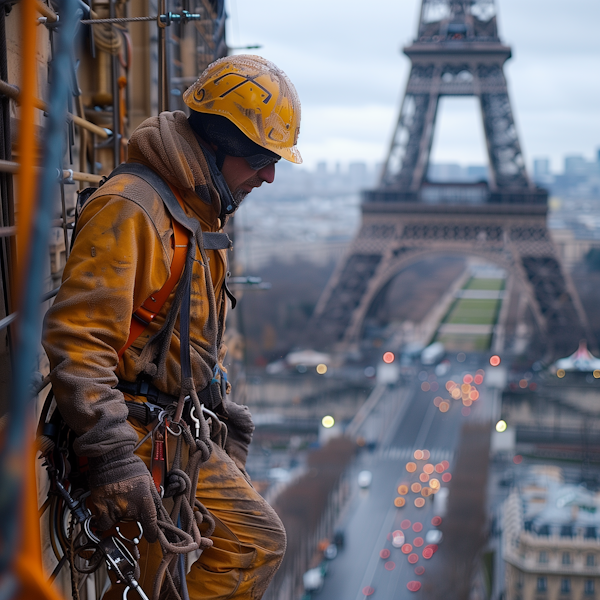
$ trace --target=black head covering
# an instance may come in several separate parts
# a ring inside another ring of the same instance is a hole
[[[221,170],[225,156],[244,157],[253,170],[259,170],[264,167],[275,162],[281,158],[279,155],[257,144],[245,135],[232,121],[220,115],[191,111],[188,121],[193,130],[203,139],[217,147],[217,166]]]

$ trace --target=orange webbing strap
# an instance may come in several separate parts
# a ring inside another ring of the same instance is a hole
[[[185,264],[189,239],[188,231],[172,217],[172,222],[174,234],[174,253],[171,265],[171,275],[160,290],[146,299],[144,303],[133,313],[128,340],[118,353],[119,360],[124,353],[142,333],[156,316],[175,287],[181,276]],[[183,201],[179,192],[176,188],[169,186],[183,209]]]

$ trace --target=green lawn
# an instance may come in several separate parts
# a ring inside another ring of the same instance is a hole
[[[464,287],[463,289],[475,290],[495,290],[499,291],[504,289],[505,281],[504,279],[491,279],[475,278],[471,278]]]
[[[455,300],[442,324],[489,325],[495,325],[501,303],[500,299],[473,299],[461,298]],[[484,351],[488,349],[492,341],[492,334],[446,333],[448,334],[437,335],[435,339],[443,343],[448,349],[466,351]],[[502,291],[505,286],[505,279],[492,279],[471,277],[462,289],[469,290]]]
[[[500,300],[459,299],[455,304],[444,323],[455,324],[491,325],[495,323],[498,308]]]
[[[458,351],[472,352],[475,351],[484,351],[490,348],[492,337],[491,335],[450,334],[444,334],[435,338],[435,341],[439,341],[443,343],[446,348]]]

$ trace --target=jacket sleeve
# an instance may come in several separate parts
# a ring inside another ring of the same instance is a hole
[[[169,275],[169,262],[167,252],[151,219],[141,207],[127,199],[116,196],[102,196],[92,200],[82,213],[75,242],[64,271],[62,285],[54,303],[45,318],[43,344],[50,361],[51,379],[58,407],[64,419],[77,435],[75,450],[81,456],[85,456],[101,470],[109,462],[116,467],[133,459],[133,449],[138,440],[136,433],[126,420],[128,413],[122,393],[114,388],[118,381],[115,373],[118,363],[118,351],[126,342],[133,312],[154,292],[161,288]],[[112,481],[116,481],[120,475],[112,469]]]

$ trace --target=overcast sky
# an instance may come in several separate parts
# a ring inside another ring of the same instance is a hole
[[[232,46],[262,44],[261,50],[251,50],[275,62],[294,82],[302,101],[302,122],[299,146],[307,166],[311,168],[321,159],[331,163],[363,160],[373,164],[385,159],[409,72],[410,60],[398,50],[415,37],[421,0],[375,0],[359,2],[355,0],[228,0],[228,43]],[[512,47],[514,57],[504,66],[522,147],[528,164],[536,157],[549,157],[555,172],[562,172],[564,155],[581,153],[589,160],[595,159],[600,143],[600,0],[497,0],[500,39]],[[480,116],[474,98],[443,98],[438,116],[432,158],[436,162],[456,162],[464,165],[487,163]]]

